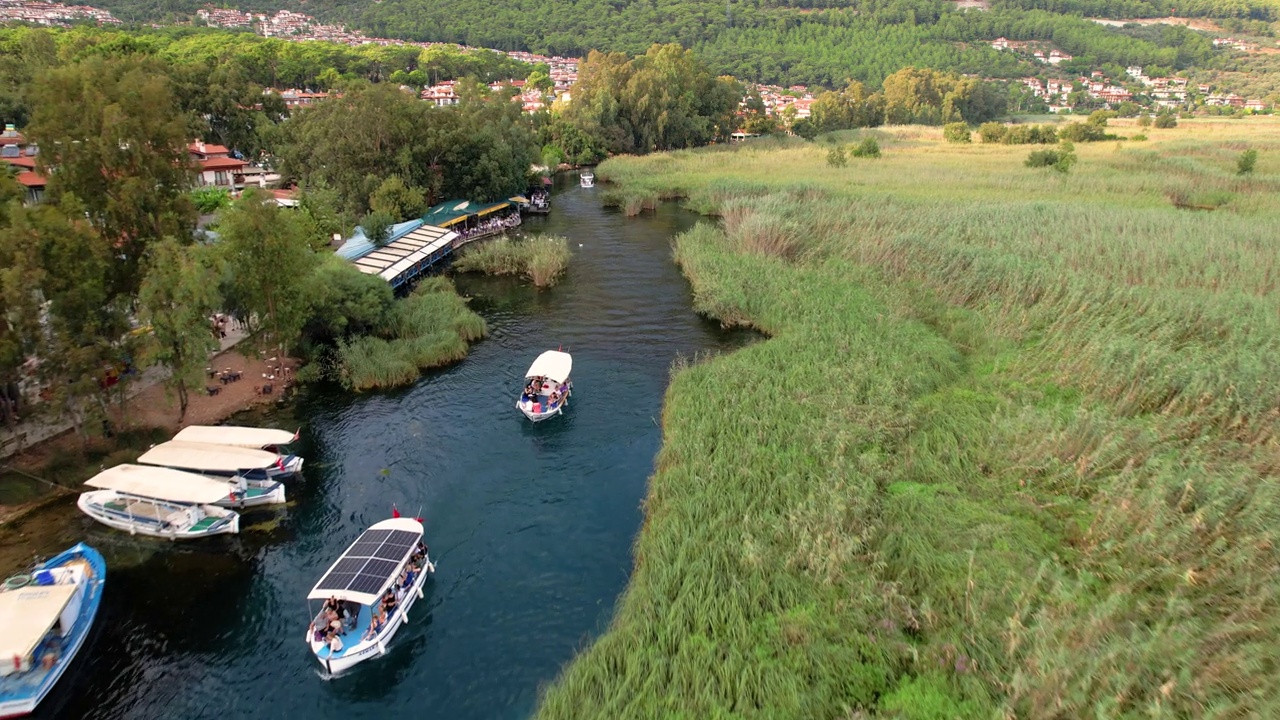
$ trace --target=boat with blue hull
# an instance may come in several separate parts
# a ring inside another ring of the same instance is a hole
[[[408,621],[408,613],[416,601],[424,597],[423,589],[427,576],[436,570],[422,541],[423,527],[418,519],[394,517],[374,524],[359,537],[330,568],[307,596],[309,604],[317,601],[323,603],[307,631],[306,642],[317,659],[330,674],[339,673],[359,663],[386,654],[388,644],[398,629]]]
[[[87,640],[100,605],[106,577],[106,564],[102,556],[90,546],[81,543],[36,566],[27,574],[10,577],[0,589],[0,718],[19,717],[33,712],[61,678]]]

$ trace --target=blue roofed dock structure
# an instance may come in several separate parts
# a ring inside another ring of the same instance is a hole
[[[392,225],[388,241],[380,247],[368,239],[361,228],[337,250],[337,255],[352,262],[360,271],[381,277],[394,288],[398,288],[415,279],[452,254],[458,234],[448,229],[425,224],[421,219]]]

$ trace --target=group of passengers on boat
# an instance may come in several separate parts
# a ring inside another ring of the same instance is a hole
[[[539,190],[532,192],[529,199],[531,209],[538,211],[544,211],[549,209],[550,199],[550,193],[544,190]]]
[[[458,234],[464,239],[471,237],[483,236],[496,233],[519,226],[522,220],[517,212],[505,217],[492,218],[481,221],[474,226],[457,230]]]
[[[530,379],[521,396],[522,405],[533,412],[543,412],[543,398],[545,398],[546,411],[553,410],[558,407],[568,390],[567,383],[552,383],[544,377],[535,377]]]
[[[371,610],[372,616],[369,627],[363,637],[364,641],[372,640],[380,634],[399,607],[421,573],[428,553],[428,546],[420,540],[416,549],[395,583]],[[323,641],[333,654],[343,650],[342,635],[354,630],[361,605],[331,596],[324,604],[312,624],[313,639],[318,642]]]

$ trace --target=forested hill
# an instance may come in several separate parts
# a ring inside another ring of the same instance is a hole
[[[1083,70],[1109,64],[1178,69],[1208,64],[1214,51],[1204,35],[1174,25],[1140,36],[1090,22],[1084,15],[1154,16],[1172,13],[1171,0],[992,0],[992,10],[957,12],[955,3],[944,0],[549,0],[385,0],[373,4],[364,0],[246,0],[233,4],[244,10],[265,11],[279,8],[300,10],[326,21],[345,23],[375,36],[422,41],[443,41],[490,48],[580,56],[593,49],[639,54],[654,43],[676,42],[696,50],[715,70],[753,81],[841,86],[850,78],[876,86],[889,74],[907,65],[1002,77],[1025,75],[1026,66],[1009,54],[992,51],[988,42],[998,36],[1047,42],[1076,57]],[[1269,34],[1272,22],[1280,19],[1280,0],[1192,0],[1175,5],[1179,13],[1225,18]],[[204,0],[104,0],[99,3],[127,21],[189,18]]]

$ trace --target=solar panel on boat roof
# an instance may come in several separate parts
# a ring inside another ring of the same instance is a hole
[[[373,593],[378,591],[396,569],[400,562],[419,539],[417,533],[397,530],[368,530],[348,550],[316,587],[323,590],[347,590],[364,593]]]

